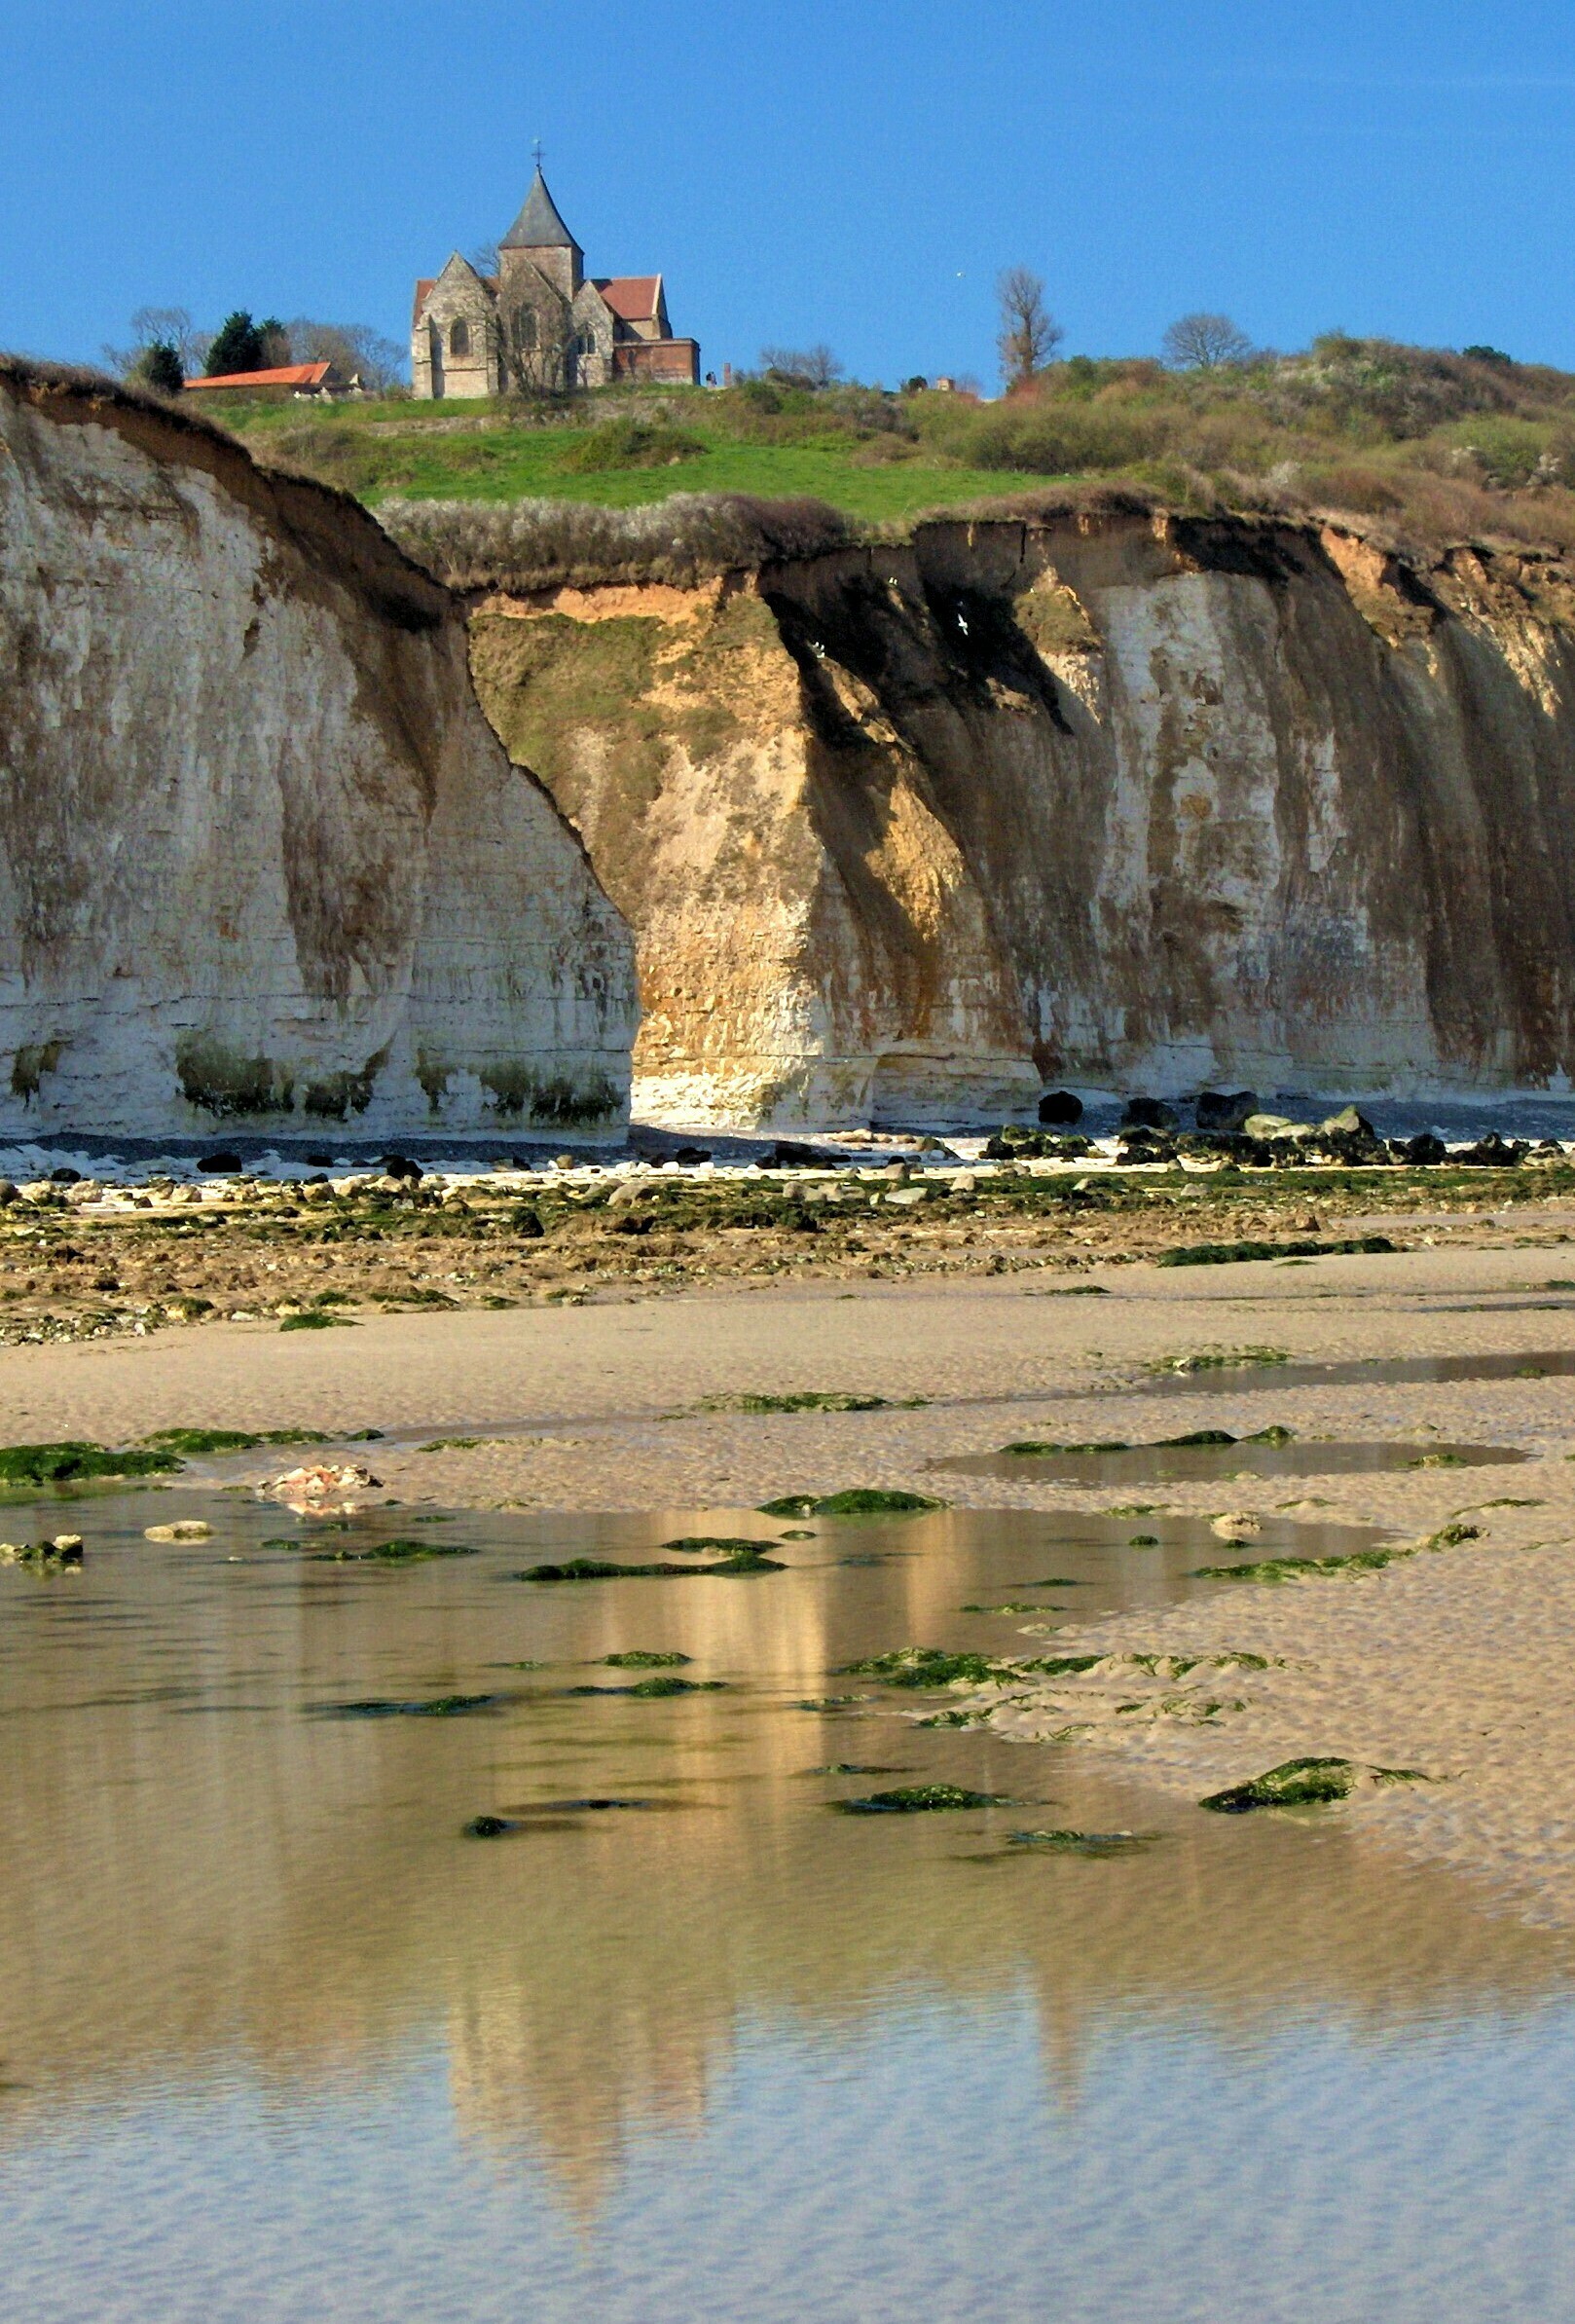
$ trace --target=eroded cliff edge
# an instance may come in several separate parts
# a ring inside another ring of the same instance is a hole
[[[1023,1113],[1047,1083],[1179,1094],[1217,1082],[1286,1093],[1565,1090],[1575,1062],[1575,574],[1552,555],[1463,546],[1412,565],[1348,527],[1116,511],[1046,522],[933,522],[902,547],[851,548],[701,585],[475,592],[471,661],[484,706],[513,756],[547,781],[637,933],[644,1017],[636,1051],[636,1111],[670,1121],[940,1123]]]
[[[462,625],[447,593],[409,563],[355,502],[316,484],[264,472],[223,432],[107,384],[0,359],[0,1130],[190,1136],[220,1125],[288,1130],[341,1123],[368,1136],[437,1128],[599,1129],[623,1119],[637,1006],[630,934],[553,801],[531,775],[511,766],[475,703]]]

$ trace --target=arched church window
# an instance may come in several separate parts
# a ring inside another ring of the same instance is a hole
[[[451,325],[449,336],[449,350],[453,357],[467,357],[470,352],[470,337],[468,321],[458,317]]]
[[[522,351],[532,351],[537,346],[537,317],[533,309],[522,308],[516,312],[513,321],[513,336],[516,349]]]

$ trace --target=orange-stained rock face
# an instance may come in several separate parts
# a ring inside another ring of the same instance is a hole
[[[462,628],[447,594],[406,562],[360,508],[321,487],[262,472],[231,438],[105,386],[0,364],[0,1128],[160,1135],[231,1125],[308,1130],[338,1123],[371,1136],[440,1128],[606,1128],[623,1119],[635,1009],[630,936],[548,795],[505,758],[474,701]]]
[[[1549,558],[1462,548],[1421,571],[1342,527],[1123,515],[1055,524],[934,522],[904,548],[847,550],[772,569],[733,588],[489,601],[472,617],[471,662],[485,707],[513,756],[548,783],[637,933],[644,1021],[636,1050],[637,1111],[713,1123],[989,1120],[1029,1107],[1045,1081],[1181,1093],[1211,1082],[1291,1093],[1562,1088],[1575,1061],[1575,577]]]

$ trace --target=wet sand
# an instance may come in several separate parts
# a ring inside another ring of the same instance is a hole
[[[1053,1274],[964,1285],[778,1286],[571,1309],[372,1317],[353,1330],[286,1335],[260,1322],[4,1351],[8,1439],[129,1441],[161,1426],[382,1428],[389,1437],[368,1451],[385,1495],[405,1503],[567,1509],[751,1504],[781,1493],[902,1486],[977,1505],[1101,1509],[1130,1492],[937,1472],[930,1464],[1029,1436],[1145,1440],[1209,1426],[1246,1435],[1274,1423],[1310,1438],[1491,1443],[1533,1456],[1514,1468],[1431,1468],[1165,1485],[1141,1497],[1180,1512],[1272,1511],[1382,1525],[1414,1539],[1454,1521],[1479,1527],[1479,1537],[1365,1574],[1231,1587],[1207,1602],[1057,1631],[1055,1652],[1268,1655],[1284,1666],[1157,1680],[1122,1669],[1021,1690],[990,1715],[1003,1732],[1026,1738],[1079,1728],[1082,1744],[1118,1757],[1127,1772],[1191,1798],[1297,1755],[1337,1754],[1438,1778],[1361,1795],[1334,1813],[1356,1833],[1469,1873],[1527,1918],[1575,1921],[1575,1694],[1566,1676],[1575,1588],[1575,1378],[1276,1383],[1274,1366],[1208,1372],[1154,1392],[1153,1367],[1211,1349],[1273,1347],[1300,1361],[1544,1351],[1575,1341],[1545,1286],[1572,1263],[1557,1249],[1517,1247],[1503,1246],[1181,1271],[1111,1270],[1106,1298],[1061,1297]],[[809,1389],[929,1401],[909,1410],[765,1415],[695,1410],[705,1399]],[[278,1456],[191,1473],[255,1481]],[[1203,1686],[1208,1700],[1238,1704],[1195,1724]],[[465,1449],[419,1450],[455,1434],[484,1440]]]

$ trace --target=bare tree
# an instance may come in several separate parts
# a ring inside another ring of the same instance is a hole
[[[1045,306],[1044,280],[1025,267],[1017,266],[1007,270],[998,277],[997,292],[1002,325],[997,340],[1004,383],[1008,389],[1028,384],[1043,369],[1065,334]]]
[[[200,330],[185,308],[142,307],[132,314],[129,324],[133,344],[127,350],[106,346],[101,350],[107,366],[125,377],[143,370],[148,350],[156,345],[174,349],[185,377],[201,372],[212,333]]]
[[[494,240],[479,245],[466,255],[469,263],[476,273],[484,277],[497,277],[500,270],[500,258],[498,244]]]
[[[1169,326],[1162,337],[1162,351],[1167,362],[1178,369],[1209,370],[1242,363],[1252,351],[1251,342],[1227,314],[1200,312],[1188,314]]]
[[[498,319],[501,364],[506,387],[518,395],[560,394],[572,387],[575,332],[569,308],[556,300],[538,303],[528,298],[501,303]]]
[[[765,347],[759,351],[762,370],[788,384],[818,389],[829,387],[843,374],[844,366],[825,343],[818,343],[802,350],[774,346]]]
[[[297,317],[287,327],[295,360],[306,362],[331,361],[346,378],[358,377],[366,389],[381,394],[403,380],[407,351],[367,324],[335,324]]]

